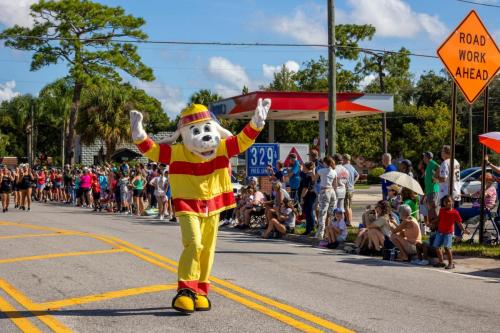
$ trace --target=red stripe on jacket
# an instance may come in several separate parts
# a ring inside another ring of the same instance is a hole
[[[226,192],[228,193],[223,193],[208,200],[194,199],[188,199],[174,198],[173,200],[174,206],[176,211],[180,212],[184,212],[205,213],[216,211],[223,208],[234,204],[235,202],[234,196],[233,192]]]
[[[253,140],[255,140],[258,136],[260,133],[260,131],[256,130],[255,129],[251,127],[250,123],[244,127],[243,131],[246,135],[248,137]]]
[[[150,137],[147,137],[147,139],[140,143],[136,145],[140,151],[140,152],[144,154],[145,153],[152,149],[154,142]]]
[[[230,157],[234,156],[240,153],[238,143],[237,137],[235,136],[231,136],[226,139],[226,145],[227,155]]]
[[[203,176],[208,175],[212,173],[217,170],[222,169],[228,168],[229,164],[229,159],[224,156],[219,156],[214,159],[210,161],[202,163],[195,163],[183,161],[175,161],[170,164],[169,171],[170,174],[179,174],[197,176]]]

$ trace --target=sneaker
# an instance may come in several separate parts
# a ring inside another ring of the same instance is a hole
[[[159,220],[162,221],[164,220],[164,216],[162,215],[160,215]]]
[[[418,264],[418,265],[422,266],[426,266],[430,264],[430,261],[425,259],[421,260],[420,260]]]
[[[328,242],[324,240],[321,240],[318,245],[319,248],[327,248]]]
[[[416,265],[420,265],[421,260],[417,258],[416,259],[412,259],[410,262],[411,264]]]
[[[177,221],[176,217],[173,217],[168,221],[173,222],[177,222]]]

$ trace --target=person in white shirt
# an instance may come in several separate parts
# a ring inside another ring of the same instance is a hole
[[[160,220],[164,220],[166,201],[167,203],[167,192],[169,185],[167,177],[165,177],[165,172],[163,169],[156,178],[155,176],[150,182],[150,186],[151,184],[154,188],[154,194],[157,200],[158,204],[158,216]]]
[[[320,181],[319,186],[320,189],[318,203],[319,201],[319,211],[318,228],[316,234],[316,238],[323,241],[327,216],[328,215],[332,215],[334,210],[337,205],[337,198],[335,188],[337,184],[336,180],[337,176],[336,169],[335,171],[336,166],[334,160],[328,156],[324,158],[324,163],[325,167],[318,170],[316,176],[316,180],[319,176]]]
[[[439,200],[449,194],[449,185],[450,167],[451,147],[448,145],[444,145],[441,151],[441,156],[443,160],[440,167],[437,171],[437,176],[435,177],[439,179]],[[461,199],[460,184],[460,166],[459,162],[455,158],[454,162],[453,183],[453,191],[452,196],[455,203],[455,208],[458,208]]]
[[[344,201],[346,196],[347,186],[349,179],[349,172],[342,164],[343,158],[341,154],[335,154],[334,158],[336,165],[335,170],[337,174],[337,185],[335,189],[337,197],[337,208],[344,209]]]

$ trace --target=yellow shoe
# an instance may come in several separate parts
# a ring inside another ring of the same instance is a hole
[[[207,296],[197,294],[195,298],[195,310],[198,311],[209,311],[211,308],[211,303]]]
[[[174,298],[172,302],[172,308],[173,308],[178,311],[185,314],[190,314],[194,312],[195,308],[195,300],[196,296],[194,292],[188,289],[181,289],[183,290],[179,290],[177,294]]]

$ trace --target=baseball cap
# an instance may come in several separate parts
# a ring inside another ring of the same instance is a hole
[[[433,158],[433,153],[429,151],[427,152],[425,152],[422,154],[423,156],[428,158],[431,159]]]

